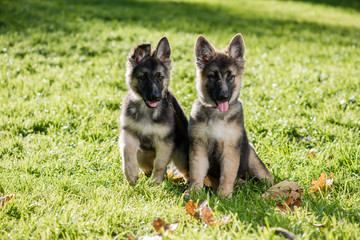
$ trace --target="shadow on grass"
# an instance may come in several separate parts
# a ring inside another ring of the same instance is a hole
[[[345,220],[349,222],[355,223],[360,221],[360,212],[352,210],[345,210],[339,200],[330,200],[326,195],[322,196],[310,194],[306,194],[302,198],[302,206],[299,211],[306,211],[315,215],[315,222],[304,222],[294,225],[292,221],[293,216],[292,212],[287,214],[280,212],[276,209],[276,200],[266,200],[262,198],[262,194],[269,187],[263,182],[247,180],[246,184],[241,187],[234,190],[232,199],[223,198],[213,193],[210,188],[203,188],[199,194],[190,197],[195,201],[208,199],[210,208],[212,208],[222,216],[226,215],[230,213],[236,215],[236,220],[239,220],[254,229],[258,229],[258,227],[269,225],[271,227],[281,227],[293,231],[297,234],[303,234],[304,225],[315,228],[310,224],[321,223],[325,217],[333,217],[339,222]],[[169,182],[164,189],[172,195],[182,196],[181,192],[186,188],[186,185],[176,185]],[[319,232],[315,232],[313,237],[319,237]],[[329,194],[335,198],[335,192]],[[328,223],[328,227],[335,227]],[[186,202],[190,199],[187,199],[183,202]]]
[[[254,34],[259,37],[268,37],[272,36],[283,37],[290,39],[300,39],[304,41],[312,41],[319,37],[317,33],[340,34],[345,37],[354,34],[351,28],[329,26],[311,22],[301,22],[290,20],[280,20],[249,13],[236,13],[227,7],[213,4],[158,1],[117,1],[107,0],[103,1],[93,0],[80,0],[76,1],[34,1],[25,2],[19,1],[0,4],[0,13],[4,16],[0,20],[0,34],[17,31],[31,33],[31,28],[39,28],[45,32],[62,31],[69,34],[79,32],[87,32],[88,28],[84,26],[86,22],[91,23],[99,21],[106,25],[110,25],[115,28],[123,26],[139,26],[146,29],[154,29],[165,32],[171,30],[177,32],[200,34],[204,33],[209,34],[233,33],[241,32],[245,34]],[[350,38],[345,38],[340,44],[347,45]],[[119,36],[112,40],[121,40],[123,36]]]

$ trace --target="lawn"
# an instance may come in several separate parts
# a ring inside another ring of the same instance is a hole
[[[226,1],[215,0],[169,1],[61,0],[1,0],[0,8],[0,196],[16,193],[15,197],[0,209],[0,239],[54,239],[59,238],[78,239],[125,239],[130,236],[156,235],[151,224],[158,216],[169,222],[180,221],[178,229],[169,235],[168,239],[268,239],[281,238],[268,228],[282,227],[305,239],[360,239],[360,4],[356,1],[315,0],[293,1]],[[188,186],[184,183],[174,184],[167,180],[156,187],[145,176],[133,187],[127,185],[122,172],[122,161],[118,148],[119,120],[122,99],[127,91],[124,79],[126,57],[131,48],[143,40],[155,45],[161,37],[167,36],[172,47],[173,69],[171,87],[188,116],[196,96],[193,45],[198,34],[203,34],[218,48],[224,48],[237,32],[243,33],[246,45],[246,71],[240,96],[244,104],[245,122],[249,137],[260,157],[268,166],[277,183],[283,180],[297,181],[304,190],[303,205],[291,214],[283,214],[276,210],[276,200],[264,200],[261,195],[268,188],[265,184],[251,181],[235,191],[231,200],[221,198],[205,189],[195,199],[207,199],[217,218],[230,213],[233,222],[223,226],[203,226],[184,212],[186,202],[181,196]],[[321,194],[309,194],[311,179],[317,179],[322,172],[334,173],[336,182],[330,190]],[[324,228],[314,227],[314,223],[327,223]]]

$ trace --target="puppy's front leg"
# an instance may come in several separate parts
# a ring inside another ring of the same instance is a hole
[[[204,179],[207,173],[209,168],[209,164],[207,152],[206,147],[202,141],[197,140],[193,140],[190,144],[189,154],[190,168],[189,175],[190,173],[190,191],[194,191],[199,192],[201,188],[202,188],[204,183]]]
[[[221,169],[220,182],[218,192],[219,190],[219,195],[224,196],[225,196],[231,199],[234,186],[234,185],[239,167],[240,161],[240,154],[238,149],[237,149],[233,146],[228,144],[224,144],[223,153],[223,158],[221,162]]]
[[[120,149],[123,161],[123,170],[127,180],[128,181],[130,185],[135,185],[136,182],[138,177],[138,172],[137,153],[139,146],[139,141],[137,137],[136,137],[130,132],[124,129],[122,129],[120,133],[119,141]]]
[[[156,144],[156,157],[154,161],[153,177],[156,184],[157,183],[161,183],[163,180],[166,170],[171,158],[172,153],[174,149],[174,143],[170,142],[161,141],[161,142]]]

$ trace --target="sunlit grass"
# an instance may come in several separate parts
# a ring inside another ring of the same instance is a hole
[[[29,0],[15,1],[5,0],[0,3],[0,196],[17,193],[0,214],[0,238],[98,238],[105,239],[152,234],[152,221],[159,216],[170,222],[180,220],[180,227],[168,237],[174,239],[233,239],[248,238],[271,239],[275,234],[260,227],[283,227],[306,239],[359,239],[360,169],[360,50],[360,13],[356,1],[329,2],[319,1],[197,1],[45,1]],[[144,178],[133,188],[124,181],[118,145],[118,122],[122,100],[126,90],[124,79],[126,57],[131,48],[143,40],[155,45],[162,36],[168,36],[172,49],[173,69],[171,87],[188,116],[196,96],[193,45],[198,34],[203,34],[218,48],[224,48],[237,32],[243,33],[246,45],[246,71],[241,97],[244,105],[245,121],[249,137],[264,162],[268,163],[276,181],[287,179],[299,182],[306,192],[302,208],[289,216],[275,211],[275,202],[262,200],[261,195],[266,188],[263,184],[250,182],[240,190],[236,190],[232,200],[221,199],[207,191],[202,192],[198,198],[208,198],[217,216],[229,213],[233,215],[233,222],[226,226],[204,227],[185,214],[182,194],[187,185],[174,185],[167,181],[157,188]],[[327,194],[316,196],[307,194],[312,178],[320,177],[321,172],[333,172],[336,177],[334,188]],[[327,228],[315,228],[311,223],[329,223]],[[310,149],[316,152],[314,159],[309,155]]]

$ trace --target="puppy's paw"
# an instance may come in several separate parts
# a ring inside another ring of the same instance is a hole
[[[134,186],[136,183],[138,179],[138,177],[134,177],[136,178],[130,178],[132,179],[127,178],[127,180],[129,184],[129,185]]]
[[[153,181],[154,185],[156,185],[156,186],[161,184],[163,180],[163,178],[160,178],[152,176],[152,183]]]
[[[190,196],[189,189],[187,190],[183,193],[183,198],[186,199],[190,198]]]
[[[233,198],[232,197],[232,191],[226,191],[222,188],[220,188],[218,194],[219,192],[219,195],[223,197],[227,197],[229,199]]]
[[[190,186],[189,189],[188,189],[184,192],[183,197],[186,199],[191,197],[189,196],[198,195],[200,192],[201,188],[197,187],[196,188],[193,184],[193,186]]]

